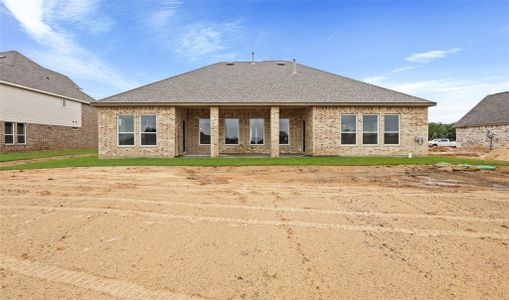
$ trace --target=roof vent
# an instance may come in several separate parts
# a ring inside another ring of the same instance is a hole
[[[293,75],[297,74],[297,70],[296,59],[293,59],[293,70],[292,74],[295,74]]]
[[[226,65],[231,66],[235,65],[234,64],[233,62],[227,62]]]
[[[278,62],[277,65],[282,66],[286,65],[285,64],[284,62]]]

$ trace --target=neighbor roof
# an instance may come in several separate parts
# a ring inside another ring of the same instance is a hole
[[[373,105],[387,104],[391,105],[411,105],[432,106],[437,103],[420,98],[369,84],[296,63],[296,73],[292,61],[263,61],[261,62],[220,62],[143,86],[132,90],[108,97],[97,102],[96,105],[121,105],[150,104],[155,105],[176,104],[217,104],[221,105],[236,104],[262,104],[266,103],[291,104],[326,104],[346,105],[350,104]]]
[[[50,70],[43,67],[16,51],[8,51],[6,52],[0,52],[0,80],[9,83],[41,91],[87,102],[95,101],[93,98],[81,91],[79,87],[70,79],[64,75]]]
[[[488,95],[473,108],[455,124],[455,127],[482,126],[485,125],[496,125],[509,124],[509,91]]]

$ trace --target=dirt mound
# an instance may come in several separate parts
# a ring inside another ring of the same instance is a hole
[[[436,146],[434,147],[430,147],[429,150],[431,152],[447,152],[451,150],[451,148],[447,147],[440,146]]]
[[[494,160],[505,161],[509,161],[509,144],[508,144],[504,146],[493,150],[486,154],[481,156],[481,158],[485,159]]]

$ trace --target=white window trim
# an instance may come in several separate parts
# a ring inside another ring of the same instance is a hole
[[[384,132],[383,139],[383,144],[387,146],[400,146],[401,134],[401,115],[399,114],[393,113],[395,114],[384,114],[384,129],[383,134]],[[398,130],[397,132],[393,131],[385,131],[385,116],[398,116]],[[398,143],[396,144],[386,144],[385,141],[385,133],[398,133]]]
[[[117,131],[117,147],[128,148],[135,147],[136,145],[136,116],[133,114],[118,114],[117,117],[117,125],[116,123]],[[119,130],[119,122],[120,116],[132,116],[133,118],[133,132],[121,132]],[[119,135],[122,134],[129,134],[133,133],[134,141],[133,145],[120,145],[119,142],[120,142]]]
[[[157,118],[157,114],[141,114],[140,117],[140,127],[139,125],[140,131],[140,147],[157,147],[158,145],[158,140],[159,140],[157,136],[158,131]],[[145,116],[153,116],[155,117],[156,131],[157,132],[153,132],[147,133],[142,131],[142,117]],[[156,144],[154,145],[143,145],[142,142],[142,135],[144,134],[154,134],[156,137]]]
[[[200,145],[204,145],[209,146],[212,144],[210,143],[206,144],[202,144],[201,142],[200,135],[200,120],[204,119],[208,119],[209,120],[209,124],[210,138],[212,143],[212,130],[211,118],[199,118],[198,127],[199,131],[198,132],[198,144]]]
[[[356,114],[341,114],[340,117],[340,127],[339,125],[340,131],[340,145],[349,146],[358,146],[358,135],[359,137],[358,130],[358,115]],[[343,132],[342,129],[342,117],[344,116],[354,116],[355,118],[355,131],[353,132]],[[343,144],[342,139],[342,133],[355,134],[355,144]]]
[[[66,109],[67,107],[67,99],[61,99],[61,107],[62,109]]]
[[[15,145],[16,139],[16,123],[14,122],[3,122],[4,130],[4,139],[3,141],[4,145]],[[5,131],[5,124],[7,123],[11,123],[12,125],[12,134],[6,134]],[[5,136],[12,136],[12,143],[6,143],[5,140]]]
[[[249,121],[249,145],[252,146],[261,146],[265,145],[266,136],[265,135],[265,119],[263,118],[250,118]],[[251,142],[252,138],[251,131],[251,120],[263,120],[262,132],[263,142],[262,144],[252,144]]]
[[[279,140],[279,135],[278,137],[279,145],[288,146],[289,146],[291,142],[290,135],[291,137],[290,132],[291,132],[290,127],[291,127],[290,122],[290,118],[280,118],[280,120],[285,119],[289,120],[288,121],[288,143],[285,144],[281,144]],[[280,128],[280,123],[279,126]]]
[[[16,144],[21,145],[26,145],[27,140],[26,129],[26,123],[15,123],[16,127],[15,125],[16,131],[16,136],[15,134],[16,139],[15,140]],[[19,124],[23,124],[24,132],[23,137],[24,135],[24,143],[19,143],[18,140],[18,136],[19,134],[17,130],[17,125]]]
[[[227,146],[233,146],[240,145],[240,120],[237,118],[225,118],[224,121],[224,145]],[[236,120],[237,122],[237,137],[238,143],[234,144],[228,144],[226,143],[227,133],[227,125],[226,127],[227,120]]]
[[[379,114],[363,114],[362,117],[363,117],[362,121],[363,121],[362,131],[362,135],[361,137],[363,146],[379,146],[380,144],[380,118]],[[377,116],[377,143],[375,144],[365,144],[364,141],[364,136],[363,138],[364,133],[376,133],[371,131],[369,132],[365,132],[364,129],[365,124],[364,121],[364,116]]]

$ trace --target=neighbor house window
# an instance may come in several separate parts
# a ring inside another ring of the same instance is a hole
[[[284,145],[288,145],[289,143],[289,119],[287,118],[281,118],[279,121],[279,144]]]
[[[134,121],[134,116],[132,115],[119,115],[118,118],[118,145],[121,146],[131,146],[135,144]]]
[[[264,119],[259,118],[257,119],[250,119],[250,144],[255,145],[263,145],[264,143]]]
[[[141,145],[146,146],[156,145],[157,143],[157,134],[156,115],[141,115],[141,129],[140,127],[141,135]]]
[[[239,120],[237,119],[225,119],[225,144],[234,145],[240,144],[239,143]]]
[[[341,115],[341,134],[340,141],[342,145],[356,145],[357,143],[357,116],[355,115]]]
[[[393,115],[384,115],[384,144],[399,144],[400,128],[400,116],[395,114]]]
[[[363,115],[363,144],[368,145],[377,145],[378,143],[378,115]]]
[[[26,127],[24,123],[16,123],[17,127],[17,144],[25,144],[26,142]]]
[[[199,144],[202,145],[210,145],[211,139],[211,134],[210,119],[208,118],[200,118],[199,121]]]
[[[61,106],[62,108],[66,108],[67,104],[67,100],[66,99],[62,99],[61,102]]]
[[[4,125],[4,140],[5,144],[14,144],[14,123],[12,122],[5,122]]]

